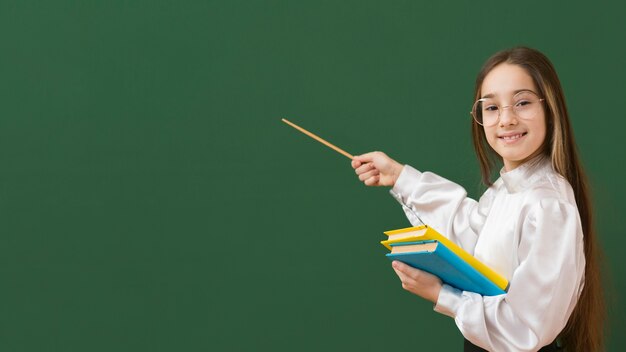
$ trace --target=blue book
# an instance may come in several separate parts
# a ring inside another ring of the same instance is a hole
[[[507,293],[466,262],[440,242],[429,240],[429,241],[391,243],[392,251],[386,255],[391,260],[397,260],[405,263],[413,267],[430,273],[440,278],[444,283],[464,291],[471,291],[486,296],[493,296]]]

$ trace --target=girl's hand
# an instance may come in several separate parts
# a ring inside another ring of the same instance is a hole
[[[442,287],[442,281],[437,277],[424,271],[414,268],[399,261],[393,261],[392,266],[402,283],[402,287],[406,290],[412,293],[430,301],[436,304]]]
[[[366,186],[394,186],[395,183],[403,168],[403,165],[388,157],[385,153],[377,151],[354,157],[351,164],[359,178]]]

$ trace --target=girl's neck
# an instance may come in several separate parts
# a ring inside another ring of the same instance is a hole
[[[512,171],[522,166],[527,166],[529,167],[538,164],[547,157],[542,153],[536,153],[521,161],[512,163],[505,160],[503,160],[503,172],[507,173]]]

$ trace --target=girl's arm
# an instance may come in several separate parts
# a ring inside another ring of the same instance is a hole
[[[414,210],[424,222],[468,251],[473,254],[478,234],[483,225],[486,214],[482,214],[478,208],[478,202],[468,197],[465,189],[459,185],[435,174],[430,172],[421,172],[407,165],[403,169],[393,187],[393,191],[400,196],[403,202]],[[411,222],[415,224],[419,222],[409,210],[404,211]],[[489,192],[482,197],[489,198]]]
[[[553,341],[564,328],[582,290],[585,261],[583,249],[583,237],[576,205],[549,198],[540,201],[530,209],[521,229],[522,234],[518,248],[519,264],[512,277],[508,294],[486,297],[470,292],[462,292],[444,284],[440,292],[435,310],[455,319],[456,324],[466,338],[476,345],[488,350],[499,351],[535,351]]]
[[[381,152],[373,152],[354,157],[352,165],[360,180],[369,186],[392,186],[395,193],[401,198],[400,200],[415,211],[425,223],[463,247],[468,252],[472,253],[476,242],[478,232],[484,221],[485,216],[476,211],[478,202],[467,197],[466,191],[460,186],[446,179],[432,173],[427,172],[423,173],[409,166],[402,165]],[[419,223],[414,214],[407,210],[406,215],[413,224]]]

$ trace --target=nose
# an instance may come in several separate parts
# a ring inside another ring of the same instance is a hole
[[[499,120],[501,126],[509,125],[517,123],[517,119],[513,110],[513,106],[505,106],[500,109],[500,113]]]

